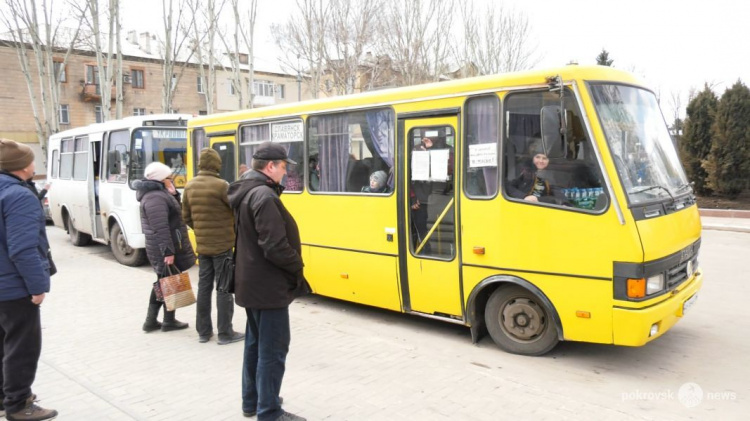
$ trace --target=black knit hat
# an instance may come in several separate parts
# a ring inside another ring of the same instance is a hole
[[[4,170],[10,172],[24,169],[32,163],[34,159],[34,154],[32,149],[27,145],[8,139],[0,139],[0,170]]]

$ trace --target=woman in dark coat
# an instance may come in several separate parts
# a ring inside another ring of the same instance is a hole
[[[147,166],[144,173],[146,179],[136,183],[136,197],[140,204],[142,229],[146,239],[146,250],[148,258],[153,267],[158,279],[164,276],[167,265],[174,265],[181,271],[187,270],[195,264],[196,258],[189,240],[186,226],[183,221],[181,215],[180,197],[172,182],[172,173],[170,167],[155,161]],[[160,329],[164,331],[178,330],[187,328],[189,324],[180,322],[175,319],[175,311],[164,311],[163,323],[158,322],[157,318],[159,310],[164,304],[156,299],[156,295],[152,287],[149,302],[147,317],[143,327],[144,332],[149,332]]]

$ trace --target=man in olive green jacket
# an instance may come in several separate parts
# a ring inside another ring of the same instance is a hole
[[[235,239],[233,216],[227,197],[228,183],[219,176],[222,163],[219,154],[211,148],[204,148],[200,153],[197,176],[188,182],[184,190],[183,197],[182,215],[185,222],[194,231],[199,262],[199,278],[197,300],[196,328],[199,335],[199,342],[203,343],[208,342],[213,335],[213,329],[211,317],[211,299],[214,283],[225,260],[232,256]],[[234,301],[231,293],[217,292],[217,310],[218,344],[223,345],[244,339],[244,334],[233,331],[232,321],[234,310]]]

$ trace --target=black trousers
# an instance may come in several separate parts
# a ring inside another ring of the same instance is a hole
[[[31,394],[31,387],[34,381],[41,352],[42,338],[39,306],[32,303],[30,297],[25,297],[20,299],[0,302],[0,344],[0,380],[2,380],[2,390],[3,404],[7,413],[12,414],[23,409],[27,399]]]

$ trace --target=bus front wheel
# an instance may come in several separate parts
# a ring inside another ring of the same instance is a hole
[[[72,219],[69,215],[66,219],[66,224],[71,242],[74,246],[85,246],[89,244],[91,240],[91,236],[87,234],[82,233],[75,228]]]
[[[512,285],[500,287],[493,292],[487,303],[485,311],[485,320],[487,328],[494,342],[502,349],[510,353],[534,356],[542,355],[552,350],[558,341],[556,327],[551,315],[551,310],[533,294],[520,286]]]
[[[110,230],[110,243],[113,254],[118,262],[124,265],[135,267],[143,265],[147,259],[145,249],[137,249],[131,248],[128,244],[119,224],[115,223]]]

